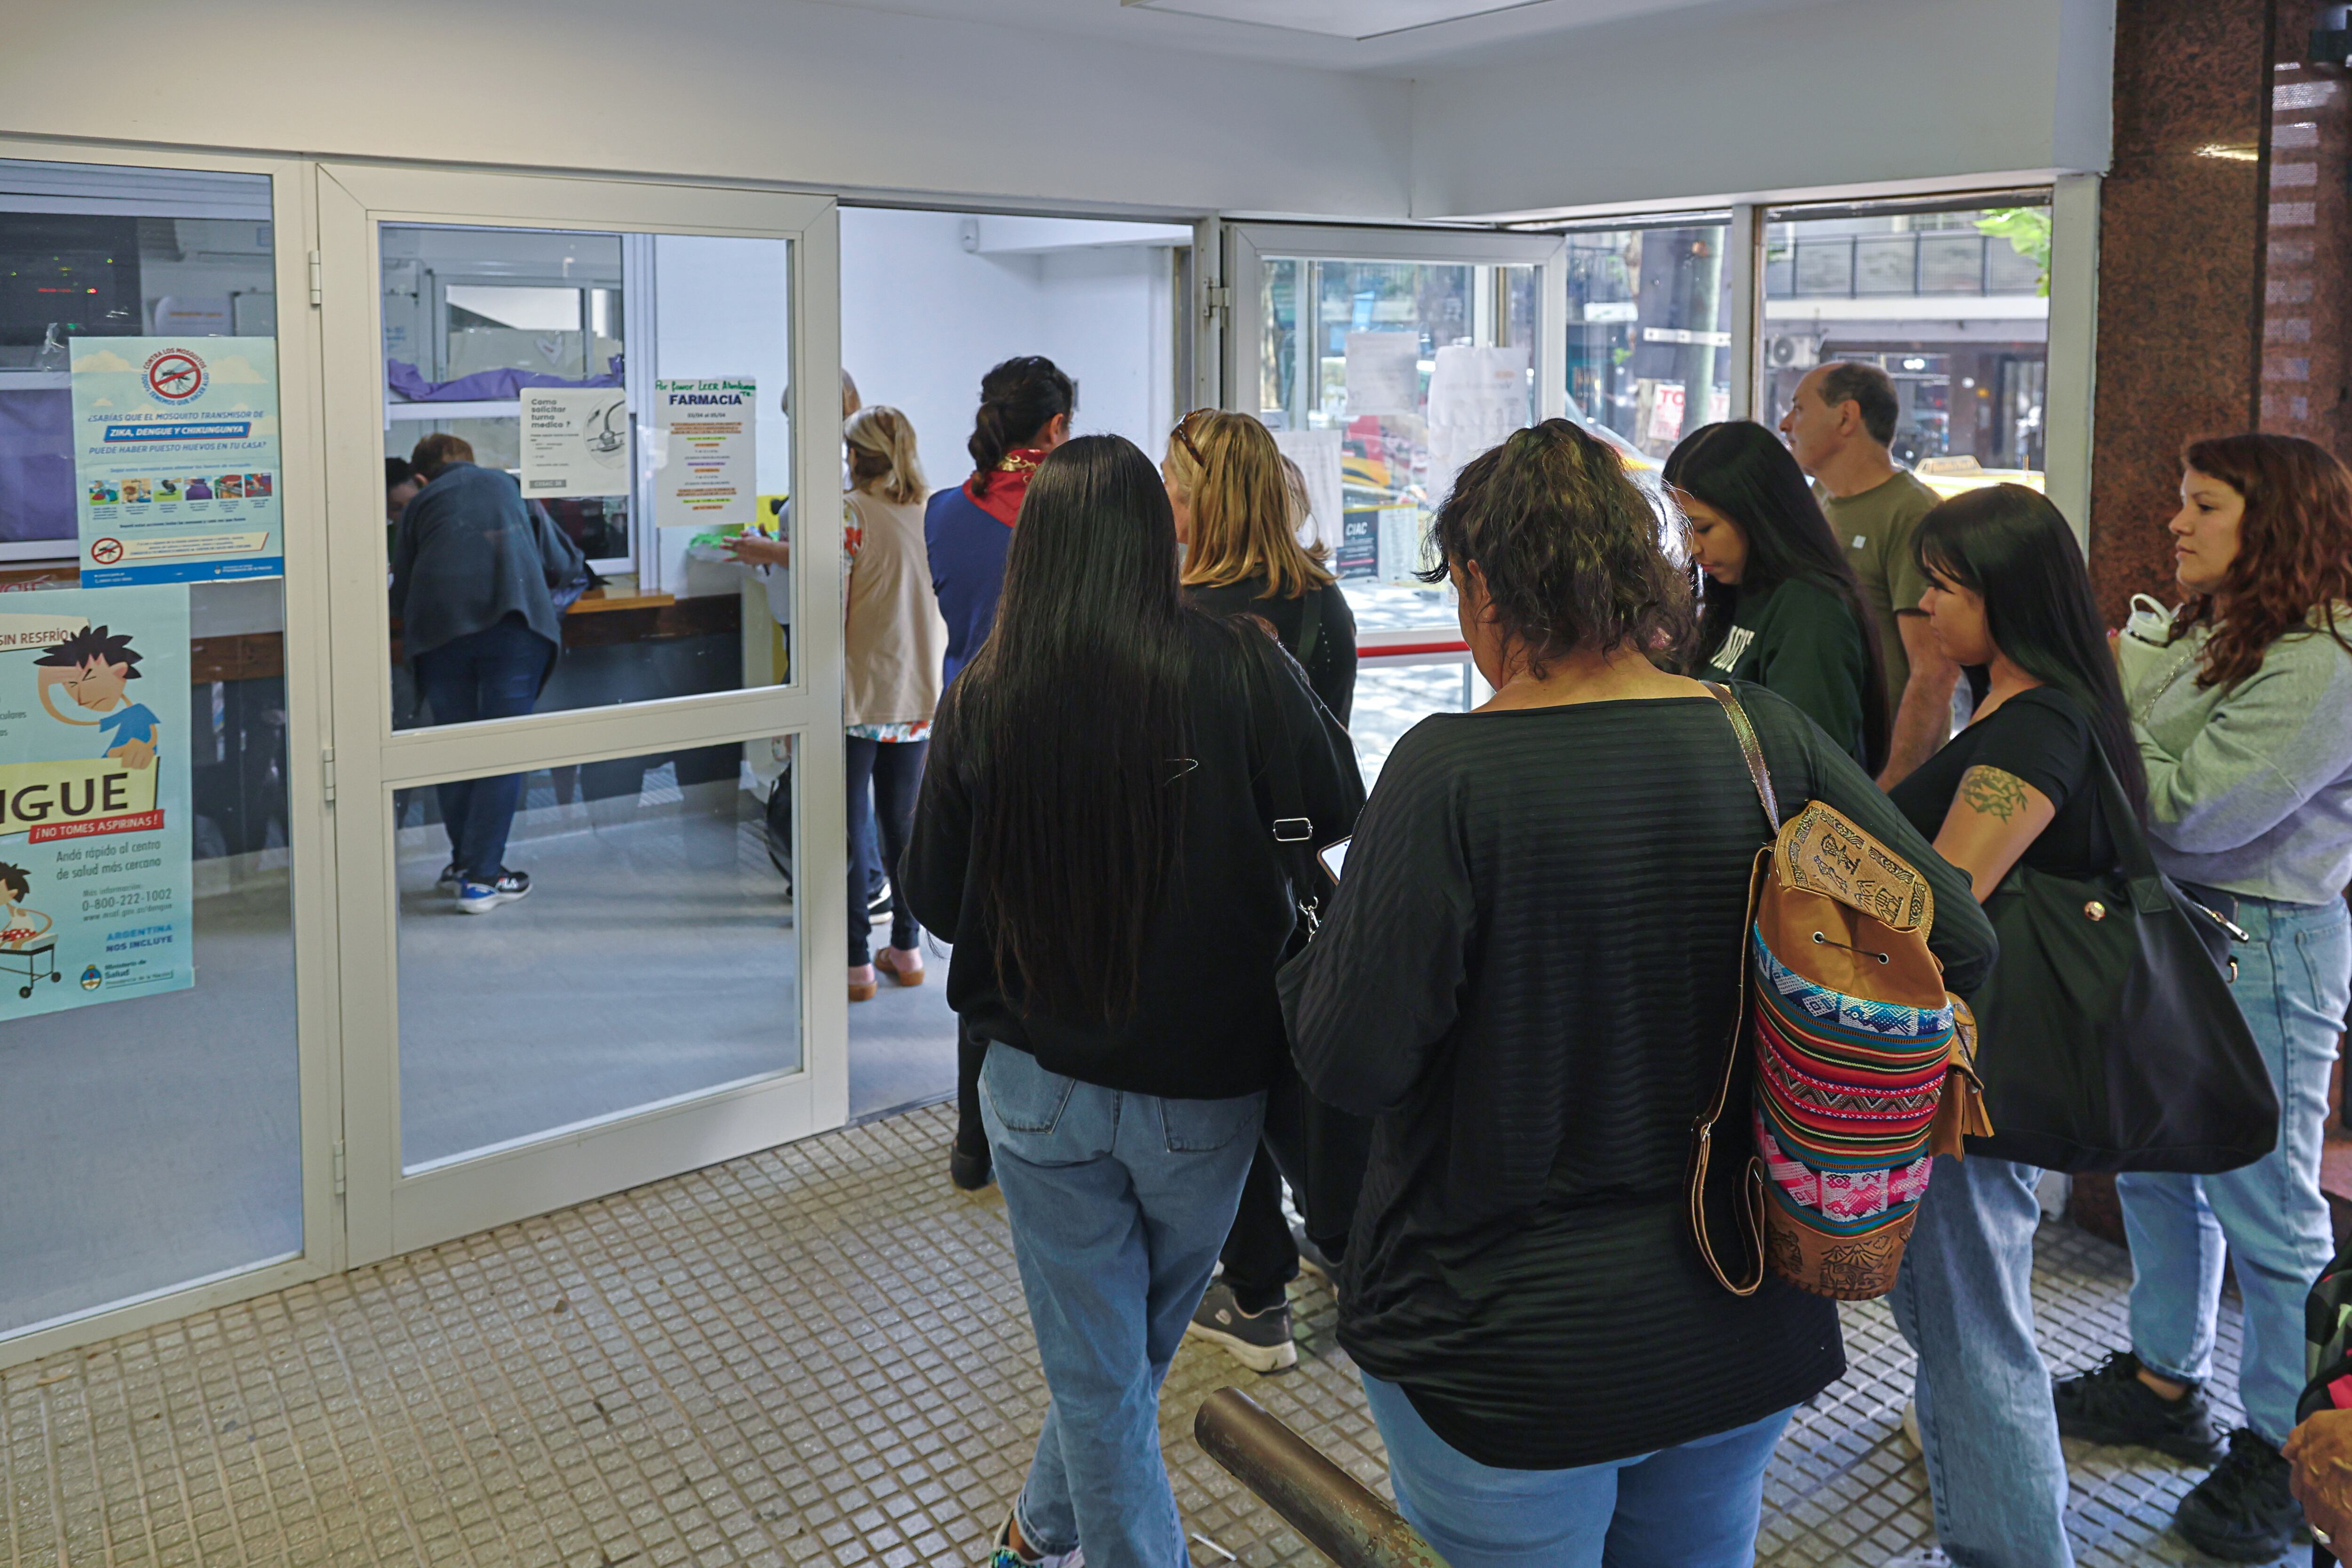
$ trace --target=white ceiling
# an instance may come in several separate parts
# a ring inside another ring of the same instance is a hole
[[[1713,5],[1742,9],[1775,0],[820,0],[855,9],[937,17],[1277,64],[1402,76],[1425,66],[1507,52],[1527,42],[1591,26]],[[1348,28],[1347,13],[1360,8],[1371,37],[1329,36]],[[1416,16],[1449,12],[1478,13],[1423,26],[1411,26]],[[1255,14],[1259,21],[1229,19]]]

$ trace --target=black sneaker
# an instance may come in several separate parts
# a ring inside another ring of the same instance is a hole
[[[958,1145],[950,1145],[950,1179],[958,1189],[968,1192],[978,1192],[991,1185],[993,1181],[992,1155],[985,1150],[976,1154],[969,1152]]]
[[[464,880],[463,873],[456,862],[452,861],[445,866],[436,880],[436,887],[446,889],[454,889]]]
[[[2175,1513],[2174,1527],[2183,1538],[2206,1553],[2232,1563],[2270,1563],[2290,1550],[2304,1516],[2289,1488],[2291,1467],[2278,1448],[2250,1429],[2241,1427],[2230,1433],[2228,1456],[2183,1499]]]
[[[2144,1446],[2188,1461],[2211,1463],[2221,1460],[2223,1447],[2201,1388],[2193,1387],[2179,1401],[2167,1401],[2138,1379],[2139,1363],[2129,1351],[2112,1352],[2096,1368],[2053,1383],[2053,1394],[2059,1429],[2064,1435],[2095,1444]]]
[[[1286,1301],[1255,1314],[1242,1312],[1230,1287],[1221,1279],[1213,1281],[1187,1327],[1186,1338],[1197,1337],[1216,1343],[1249,1369],[1263,1373],[1292,1367],[1297,1363],[1290,1310]]]

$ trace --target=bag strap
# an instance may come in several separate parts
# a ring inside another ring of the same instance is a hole
[[[2104,748],[2095,736],[2091,743],[2097,763],[2095,779],[2101,805],[2116,851],[2118,863],[2132,891],[2134,906],[2141,914],[2159,914],[2173,908],[2144,828]]]
[[[1769,767],[1760,741],[1735,692],[1725,683],[1708,681],[1702,683],[1723,709],[1737,735],[1751,781],[1775,837],[1780,833],[1781,822]]]
[[[1307,667],[1313,655],[1321,627],[1323,589],[1314,589],[1303,596],[1301,626],[1297,659],[1302,668]]]
[[[1269,826],[1276,858],[1291,884],[1291,892],[1310,938],[1319,927],[1320,895],[1311,874],[1315,868],[1312,822],[1305,804],[1303,785],[1268,665],[1269,653],[1279,653],[1279,646],[1269,637],[1270,650],[1251,646],[1246,687],[1254,744],[1270,812]]]
[[[1694,1122],[1694,1139],[1686,1195],[1688,1226],[1704,1262],[1720,1285],[1738,1297],[1753,1295],[1760,1286],[1765,1270],[1763,1244],[1764,1176],[1760,1160],[1750,1153],[1739,1184],[1738,1217],[1750,1268],[1736,1280],[1722,1261],[1706,1223],[1706,1196],[1716,1128],[1727,1110],[1742,1057],[1750,1006],[1750,969],[1747,948],[1781,823],[1767,762],[1755,729],[1735,694],[1726,683],[1706,682],[1706,689],[1721,706],[1738,740],[1750,779],[1771,829],[1753,864],[1740,933],[1737,1009],[1720,1073],[1715,1079],[1707,1104]]]

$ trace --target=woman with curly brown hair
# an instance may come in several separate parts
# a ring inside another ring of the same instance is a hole
[[[2239,950],[2235,996],[2264,1053],[2282,1106],[2277,1146],[2257,1163],[2216,1177],[2141,1173],[2116,1178],[2134,1266],[2130,1349],[2056,1386],[2061,1431],[2095,1442],[2139,1444],[2220,1464],[2179,1506],[2176,1527],[2200,1550],[2235,1561],[2268,1561],[2285,1550],[2301,1516],[2281,1454],[2304,1383],[2305,1297],[2333,1255],[2329,1207],[2318,1184],[2329,1081],[2352,976],[2352,926],[2340,895],[2352,871],[2352,473],[2324,449],[2298,437],[2254,434],[2191,442],[2185,449],[2180,510],[2168,525],[2185,604],[2168,618],[2143,616],[2116,642],[2124,685],[2147,773],[2149,835],[2163,870],[2252,935]],[[2248,1423],[2223,1439],[2214,1429],[2201,1385],[2210,1374],[2225,1247],[2245,1304],[2239,1387]]]
[[[1611,449],[1565,420],[1517,434],[1465,468],[1433,531],[1475,660],[1496,694],[1476,711],[1424,719],[1394,749],[1360,820],[1320,935],[1281,977],[1297,1063],[1309,1086],[1332,1104],[1377,1116],[1369,1171],[1340,1272],[1340,1340],[1362,1371],[1401,1509],[1455,1568],[1591,1568],[1608,1563],[1731,1564],[1752,1561],[1764,1465],[1792,1409],[1837,1379],[1844,1367],[1836,1304],[1771,1279],[1743,1299],[1717,1283],[1684,1229],[1683,1180],[1693,1115],[1722,1065],[1738,1009],[1750,864],[1770,833],[1730,721],[1704,685],[1660,668],[1682,658],[1692,624],[1691,584],[1661,551],[1659,518]],[[1956,989],[1971,990],[1990,966],[1995,942],[1965,878],[1940,858],[1846,753],[1785,699],[1739,682],[1785,816],[1823,799],[1923,872],[1937,894],[1931,945]]]

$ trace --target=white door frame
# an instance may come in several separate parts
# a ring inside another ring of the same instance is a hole
[[[1339,227],[1307,225],[1226,222],[1222,226],[1227,247],[1222,282],[1227,287],[1221,406],[1256,415],[1255,401],[1242,402],[1249,380],[1255,376],[1265,314],[1258,282],[1266,258],[1466,265],[1531,265],[1537,268],[1538,312],[1532,359],[1538,422],[1565,413],[1566,241],[1561,236],[1422,228]]]
[[[336,841],[344,883],[342,1038],[350,1263],[361,1264],[841,1125],[847,1114],[846,992],[811,981],[846,943],[846,853],[840,715],[841,628],[836,573],[814,567],[793,573],[796,603],[791,684],[401,732],[392,730],[381,479],[383,396],[378,233],[383,222],[772,237],[790,242],[792,383],[832,390],[838,379],[837,212],[831,197],[697,185],[321,163],[318,170],[332,588],[339,656],[333,667]],[[795,762],[802,1068],[796,1072],[639,1110],[481,1156],[404,1175],[400,1156],[395,891],[391,791],[467,776],[787,734],[798,736]],[[828,490],[838,466],[838,429],[827,419],[793,422],[793,492]],[[798,508],[804,561],[830,563],[821,509]]]
[[[306,307],[317,222],[307,163],[300,160],[0,138],[0,159],[257,174],[271,179],[273,262],[278,301],[277,351],[280,408],[280,500],[285,555],[283,643],[289,755],[288,802],[296,998],[303,1251],[298,1258],[148,1295],[50,1327],[0,1340],[0,1368],[320,1278],[345,1268],[344,1234],[335,1192],[334,1156],[341,1090],[338,1052],[337,880],[320,773],[301,763],[305,749],[321,745],[328,731],[327,523],[317,314]]]

